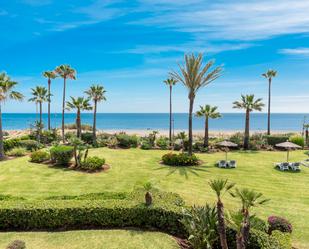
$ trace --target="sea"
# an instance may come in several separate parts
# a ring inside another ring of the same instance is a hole
[[[97,113],[97,129],[104,130],[169,130],[169,113]],[[302,131],[304,121],[309,124],[309,113],[299,113],[295,114],[287,113],[273,113],[271,116],[271,129],[274,131]],[[6,130],[18,130],[30,128],[38,118],[38,114],[34,113],[2,113],[3,129]],[[241,113],[223,113],[222,118],[218,119],[210,120],[210,129],[216,131],[236,131],[244,129],[245,119],[245,115]],[[254,131],[264,131],[267,127],[267,113],[252,113],[250,119],[250,129]],[[173,130],[187,130],[188,126],[188,113],[173,113]],[[204,130],[204,118],[193,117],[193,130]],[[61,113],[53,113],[51,116],[51,124],[53,128],[61,126]],[[81,117],[83,124],[92,124],[93,120],[93,115],[90,113],[84,113]],[[67,113],[65,116],[65,123],[70,124],[75,122],[76,115],[72,113]],[[43,113],[43,121],[46,127],[47,123],[47,114]]]

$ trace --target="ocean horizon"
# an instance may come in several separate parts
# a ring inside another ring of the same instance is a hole
[[[169,113],[97,113],[97,129],[104,130],[169,130]],[[309,117],[309,114],[303,113],[273,113],[271,116],[271,129],[275,131],[301,131],[305,116]],[[39,117],[39,115],[35,113],[2,113],[3,129],[6,130],[18,130],[30,128]],[[218,119],[210,120],[210,129],[216,131],[226,131],[243,130],[245,121],[245,113],[222,113],[222,118]],[[267,126],[267,113],[252,113],[250,120],[250,129],[256,131],[265,131]],[[173,128],[176,130],[184,130],[188,129],[188,113],[173,113]],[[51,113],[51,126],[54,128],[61,126],[61,113]],[[204,119],[195,117],[193,119],[193,130],[204,130]],[[81,118],[83,124],[92,124],[93,120],[93,113],[82,113]],[[70,124],[75,122],[76,114],[72,113],[65,113],[65,123]],[[43,113],[43,122],[46,128],[47,124],[47,114]]]

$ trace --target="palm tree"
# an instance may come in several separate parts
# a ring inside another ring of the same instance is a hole
[[[267,130],[267,134],[270,135],[270,113],[271,97],[271,88],[272,78],[276,77],[277,73],[277,71],[269,69],[266,73],[262,74],[262,76],[266,78],[267,79],[268,79],[269,86],[268,89],[268,119]]]
[[[32,91],[32,96],[34,96],[27,101],[34,102],[39,105],[39,121],[42,125],[42,106],[43,102],[47,102],[49,98],[49,96],[47,88],[40,86],[36,86],[36,87],[31,89]]]
[[[65,139],[64,134],[64,122],[65,104],[66,86],[66,80],[69,79],[75,80],[76,78],[76,73],[75,69],[71,68],[70,65],[59,65],[55,70],[56,73],[64,80],[63,91],[62,111],[62,137],[63,143]]]
[[[76,97],[78,98],[71,97],[71,101],[68,101],[67,104],[67,109],[71,110],[72,109],[76,109],[77,111],[76,121],[77,135],[78,138],[81,138],[81,111],[86,110],[92,110],[92,108],[89,102],[90,100],[91,99],[86,99],[83,97]]]
[[[172,144],[172,89],[173,87],[177,82],[178,81],[173,78],[169,78],[164,81],[164,82],[168,87],[169,85],[170,95],[170,99],[169,97],[170,103],[170,108],[169,125],[169,137],[170,147]]]
[[[204,107],[202,106],[200,106],[200,110],[196,112],[196,116],[199,117],[204,117],[205,119],[205,128],[204,143],[204,147],[208,147],[209,143],[209,118],[212,119],[220,118],[221,116],[221,114],[217,111],[218,107],[216,106],[205,105]]]
[[[248,149],[249,147],[249,138],[250,116],[250,112],[254,111],[252,110],[262,111],[262,107],[264,107],[264,105],[261,101],[263,100],[260,98],[259,98],[255,100],[253,94],[249,95],[241,95],[241,99],[242,100],[233,102],[233,108],[241,109],[245,109],[246,113],[245,126],[244,145],[244,149]]]
[[[239,198],[242,204],[241,212],[243,216],[243,220],[241,230],[240,228],[240,233],[237,237],[237,249],[244,249],[249,237],[250,227],[250,208],[259,205],[261,205],[269,201],[269,199],[264,199],[262,194],[246,188],[240,189],[236,188],[235,192],[233,193],[229,193],[234,197]]]
[[[213,70],[209,72],[210,68],[214,65],[214,61],[209,61],[204,67],[203,62],[203,56],[201,53],[196,56],[193,54],[185,54],[185,65],[179,65],[180,73],[175,72],[169,73],[173,78],[180,82],[188,89],[189,109],[189,126],[188,124],[189,132],[189,142],[188,151],[189,155],[192,155],[192,144],[193,140],[192,131],[192,116],[195,98],[198,90],[207,85],[219,77],[220,77],[222,71],[222,67],[218,66]]]
[[[51,98],[51,80],[56,78],[57,76],[55,72],[53,71],[45,71],[44,73],[43,71],[43,76],[48,79],[48,130],[52,129],[51,128],[50,115],[50,105],[51,101],[50,96]]]
[[[228,249],[226,234],[226,228],[224,214],[224,207],[223,203],[221,199],[224,194],[228,191],[229,191],[233,188],[235,184],[233,183],[228,183],[228,179],[224,180],[220,179],[218,180],[213,180],[209,182],[209,184],[212,190],[216,193],[217,199],[217,205],[218,225],[218,232],[219,232],[221,248],[224,249]]]
[[[106,92],[103,86],[99,85],[93,85],[86,91],[85,92],[88,96],[94,103],[93,129],[93,143],[95,146],[96,142],[96,120],[97,106],[98,102],[105,101],[106,99],[105,94]]]
[[[1,73],[0,74],[0,160],[3,160],[5,156],[4,153],[3,137],[2,122],[2,104],[3,104],[10,99],[17,100],[22,100],[24,96],[20,93],[16,91],[13,90],[18,83],[11,80],[9,76],[4,72],[3,72]]]

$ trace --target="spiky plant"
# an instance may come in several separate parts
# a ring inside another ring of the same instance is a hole
[[[143,186],[146,192],[145,195],[145,202],[146,206],[150,206],[152,204],[153,200],[152,193],[150,192],[153,188],[153,184],[150,182],[145,182]]]

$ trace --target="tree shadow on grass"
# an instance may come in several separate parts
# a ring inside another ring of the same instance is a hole
[[[177,173],[182,176],[183,176],[187,179],[188,179],[190,174],[192,175],[199,176],[199,172],[208,172],[208,166],[167,166],[167,165],[154,169],[157,170],[163,170],[168,171],[166,176],[169,176],[173,174]]]

